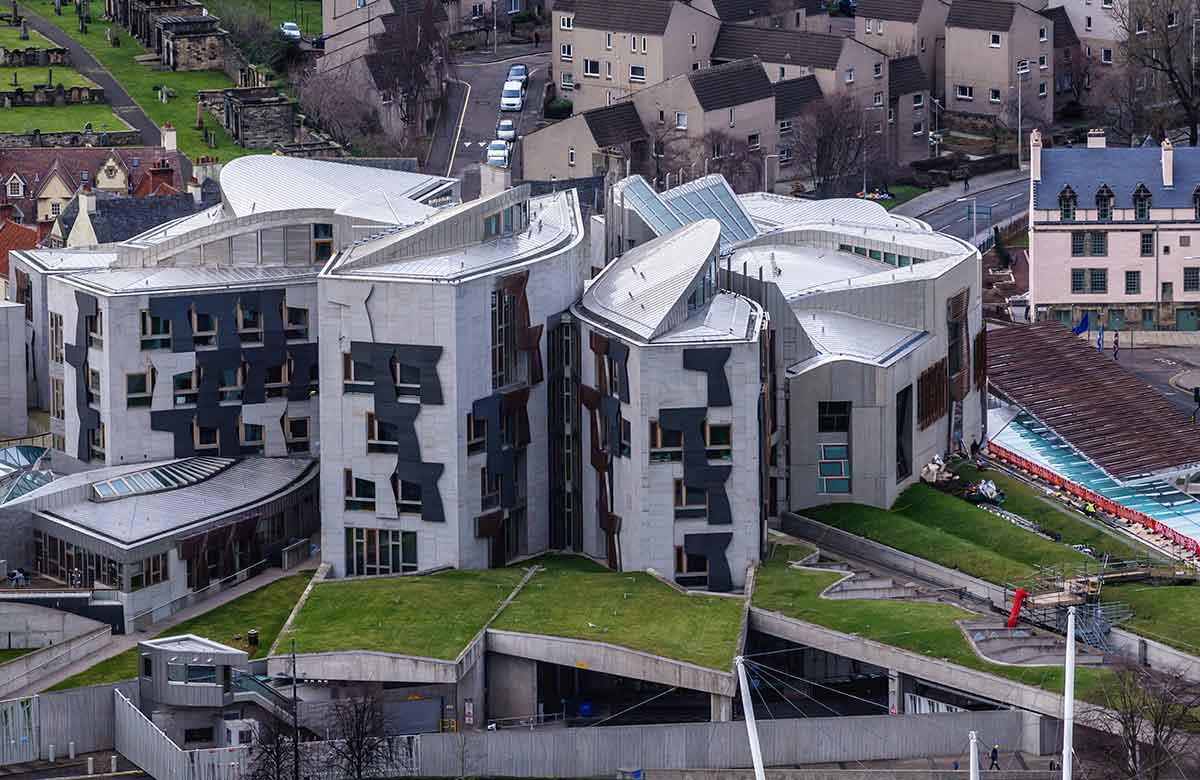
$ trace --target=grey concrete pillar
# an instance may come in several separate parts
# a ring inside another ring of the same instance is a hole
[[[529,718],[538,714],[537,661],[489,652],[486,658],[487,688],[486,717],[490,720]]]
[[[904,710],[903,682],[901,673],[896,670],[888,669],[888,699],[889,713],[893,715],[903,714]]]
[[[715,694],[710,694],[710,720],[713,722],[727,722],[733,720],[733,697]]]

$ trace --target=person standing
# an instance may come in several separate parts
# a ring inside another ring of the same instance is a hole
[[[1119,331],[1114,331],[1113,338],[1113,354],[1114,360],[1119,360]]]
[[[994,770],[999,770],[1000,768],[998,759],[999,759],[999,745],[994,745],[990,754],[990,762],[989,771]]]

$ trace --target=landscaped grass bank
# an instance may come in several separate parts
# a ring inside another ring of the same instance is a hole
[[[44,133],[57,132],[81,132],[86,124],[90,122],[95,132],[118,131],[126,131],[131,128],[115,115],[109,106],[104,104],[82,104],[58,107],[50,106],[24,107],[0,110],[0,133],[24,133],[37,129]]]

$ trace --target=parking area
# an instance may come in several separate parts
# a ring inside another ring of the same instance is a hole
[[[541,99],[545,88],[547,69],[550,59],[546,51],[501,62],[480,64],[458,63],[458,78],[470,85],[470,92],[450,172],[450,176],[463,178],[463,199],[472,199],[478,196],[478,177],[466,174],[485,160],[487,143],[495,139],[498,119],[505,118],[514,120],[518,137],[534,129],[541,110]],[[526,64],[530,72],[524,107],[521,112],[505,112],[502,116],[499,108],[503,83],[510,66],[515,64]],[[520,159],[514,156],[509,165],[515,172],[520,172]],[[514,155],[518,154],[519,144],[514,144]]]

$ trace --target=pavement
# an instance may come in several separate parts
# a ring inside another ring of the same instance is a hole
[[[27,8],[23,11],[30,27],[48,38],[58,46],[69,50],[72,67],[104,89],[106,98],[116,115],[141,133],[143,144],[153,147],[161,143],[160,129],[137,104],[118,81],[81,45],[57,26],[35,15],[36,11]]]
[[[17,698],[41,692],[62,681],[126,650],[136,647],[137,643],[161,634],[172,627],[192,618],[210,611],[249,592],[256,590],[284,577],[297,573],[295,569],[286,571],[272,566],[262,573],[186,608],[165,619],[150,625],[149,630],[114,636],[109,644],[85,659],[80,660],[39,679],[34,684],[11,694],[9,698]]]
[[[964,190],[961,182],[933,189],[893,209],[893,213],[923,219],[936,230],[970,241],[973,225],[969,213],[969,204],[958,199],[975,197],[980,214],[974,225],[979,233],[985,233],[995,224],[1002,222],[1027,210],[1029,190],[1029,172],[1022,170],[1006,170],[971,178],[969,189]]]
[[[439,117],[430,146],[430,150],[424,166],[424,172],[430,175],[449,175],[457,143],[458,134],[471,87],[465,82],[451,79],[446,86],[446,106]]]

